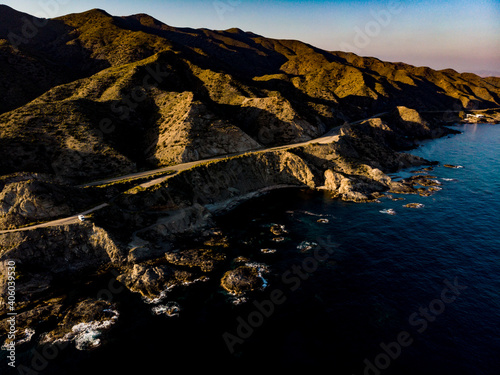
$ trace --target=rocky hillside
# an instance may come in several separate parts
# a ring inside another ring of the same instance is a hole
[[[3,94],[0,104],[0,173],[31,172],[54,174],[83,181],[128,172],[311,139],[338,125],[389,110],[399,105],[422,110],[437,110],[500,107],[500,81],[496,78],[481,78],[473,74],[459,74],[452,70],[437,71],[427,68],[387,62],[346,53],[324,51],[298,41],[271,39],[236,29],[219,31],[172,28],[145,14],[126,17],[114,17],[99,9],[48,20],[38,19],[0,5],[0,83]]]
[[[403,147],[413,140],[442,136],[447,130],[430,124],[421,118],[417,111],[401,106],[385,116],[342,127],[336,141],[328,143],[314,143],[287,149],[254,152],[197,165],[147,187],[136,186],[116,195],[109,206],[93,213],[92,221],[4,234],[0,235],[0,269],[5,276],[9,261],[15,260],[19,277],[16,282],[18,307],[24,311],[19,318],[19,330],[30,333],[37,329],[39,320],[53,314],[51,330],[40,338],[43,342],[61,339],[75,342],[76,347],[86,349],[73,327],[83,324],[93,324],[104,331],[114,324],[119,314],[98,315],[104,311],[115,311],[121,307],[115,305],[93,306],[104,302],[95,301],[92,294],[79,298],[69,297],[82,280],[91,280],[113,269],[112,280],[119,281],[121,290],[140,295],[148,302],[159,301],[166,289],[183,287],[213,278],[219,279],[223,288],[237,295],[253,291],[261,285],[260,271],[245,266],[235,267],[237,254],[228,251],[227,237],[217,228],[217,216],[238,204],[273,189],[288,187],[326,190],[345,201],[364,202],[376,200],[388,193],[432,195],[432,180],[424,176],[395,183],[386,173],[410,166],[421,166],[429,162],[413,155],[394,151],[395,146]],[[25,220],[46,219],[66,214],[79,205],[89,204],[94,198],[88,188],[80,187],[64,189],[56,179],[36,175],[4,178],[1,198],[3,222],[21,223]],[[7,278],[3,275],[0,279],[0,292],[5,296],[7,292]],[[7,308],[2,302],[0,313]],[[8,324],[4,318],[0,326]]]

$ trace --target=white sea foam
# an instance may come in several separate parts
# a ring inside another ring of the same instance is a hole
[[[161,305],[156,306],[151,309],[154,314],[157,315],[165,315],[169,317],[178,317],[181,310],[181,309],[178,303],[174,302],[168,302],[167,304]]]
[[[169,292],[173,290],[177,285],[171,285],[164,289],[158,296],[154,298],[150,298],[145,296],[142,297],[142,300],[147,304],[158,304],[165,300],[167,297]],[[204,282],[209,280],[209,278],[204,276],[204,277],[199,278],[191,281],[185,281],[178,285],[187,286],[188,286],[198,282]]]
[[[249,267],[255,268],[257,270],[258,276],[262,281],[262,285],[261,290],[263,290],[267,287],[269,283],[267,279],[263,275],[269,273],[269,267],[266,265],[261,263],[253,262],[247,262],[245,265]]]
[[[232,303],[235,305],[239,305],[247,302],[248,300],[248,298],[244,296],[236,296],[232,299]]]
[[[404,207],[411,208],[417,208],[417,209],[425,207],[425,205],[420,203],[410,203],[405,205],[404,206]]]
[[[16,340],[15,345],[18,346],[31,341],[31,340],[35,333],[35,330],[31,328],[28,328],[24,330],[24,335],[18,339]]]
[[[396,211],[392,209],[385,209],[378,211],[381,213],[392,215],[396,215]]]
[[[319,245],[315,242],[303,241],[297,247],[297,249],[303,252],[306,252]]]
[[[85,323],[80,323],[73,326],[72,331],[64,336],[64,341],[74,341],[75,347],[79,350],[86,350],[93,349],[101,345],[101,341],[100,337],[103,331],[107,330],[116,323],[120,314],[115,310],[108,309],[103,311],[113,314],[111,319],[100,321],[93,321]]]
[[[182,283],[183,286],[187,286],[200,282],[205,282],[211,279],[210,278],[205,276],[202,277],[201,277],[191,281],[186,281]]]
[[[146,304],[157,304],[161,302],[166,298],[168,293],[174,288],[174,286],[170,286],[165,289],[155,298],[151,298],[144,296],[143,295],[142,299]]]
[[[73,341],[77,350],[88,350],[96,348],[102,343],[100,338],[103,332],[111,328],[115,324],[119,317],[119,312],[111,309],[106,309],[102,311],[112,315],[109,319],[100,321],[94,321],[78,323],[72,327],[71,332],[66,333],[63,337],[52,341],[50,333],[44,333],[40,335],[39,343],[43,344],[51,342],[52,344],[65,343]]]

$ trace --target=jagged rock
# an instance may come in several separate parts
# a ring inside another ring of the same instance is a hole
[[[210,249],[192,249],[188,250],[180,250],[167,253],[165,256],[168,262],[174,265],[181,266],[186,266],[192,268],[200,268],[202,272],[211,272],[226,258],[224,254],[216,252]]]
[[[221,280],[221,284],[224,289],[230,293],[237,295],[243,294],[247,292],[255,290],[261,287],[263,284],[262,278],[260,277],[257,269],[253,267],[247,266],[241,266],[237,268],[226,272]]]
[[[185,271],[181,271],[167,265],[157,264],[135,264],[132,269],[118,276],[117,280],[121,282],[129,289],[134,292],[136,292],[149,299],[154,299],[159,297],[161,293],[174,286],[181,285],[186,282],[190,282],[194,280],[194,276],[192,273]]]
[[[123,252],[111,238],[105,230],[90,223],[86,223],[10,233],[0,235],[0,288],[0,296],[5,297],[0,300],[0,307],[2,307],[7,292],[7,275],[6,268],[9,261],[15,261],[19,278],[16,282],[17,294],[16,302],[21,305],[26,303],[53,287],[53,278],[55,274],[60,279],[72,279],[78,274],[96,272],[99,268],[113,264],[122,264],[125,259]]]
[[[405,205],[404,206],[404,207],[409,208],[423,208],[424,206],[424,204],[418,203],[409,203]]]
[[[328,169],[325,173],[325,188],[333,193],[335,195],[347,201],[362,202],[373,200],[372,193],[388,188],[385,185],[375,180],[363,179],[352,176],[348,177]],[[378,178],[382,178],[380,175]],[[385,178],[383,181],[387,181]]]
[[[414,185],[429,186],[438,186],[442,184],[439,181],[435,179],[435,176],[427,175],[423,176],[413,176],[407,180],[410,183]]]
[[[418,193],[416,189],[414,188],[412,184],[403,182],[401,181],[392,181],[390,185],[390,189],[389,192],[397,194],[416,194]]]
[[[229,239],[225,236],[218,236],[216,237],[212,237],[206,240],[204,243],[205,246],[215,247],[222,248],[228,248],[229,246]]]
[[[0,228],[17,227],[31,223],[70,215],[76,210],[83,207],[90,202],[90,197],[83,191],[77,188],[59,185],[48,181],[29,180],[9,183],[0,191]]]
[[[43,335],[41,339],[42,343],[54,342],[58,341],[67,342],[74,342],[78,350],[83,350],[92,349],[98,347],[101,343],[100,337],[102,333],[108,330],[117,322],[119,315],[115,304],[102,300],[87,299],[82,301],[71,307],[57,327],[57,328]]]
[[[19,313],[15,316],[16,322],[16,328],[18,332],[16,335],[16,342],[22,340],[26,342],[30,341],[27,337],[23,337],[22,333],[30,332],[34,333],[41,323],[60,318],[61,313],[63,310],[63,298],[54,298],[38,306],[34,306],[30,309]],[[0,321],[0,332],[7,332],[10,325],[7,318]]]
[[[280,236],[288,232],[287,231],[284,225],[276,224],[274,224],[270,226],[270,232],[275,235],[278,236]]]

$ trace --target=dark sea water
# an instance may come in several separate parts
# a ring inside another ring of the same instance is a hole
[[[248,372],[285,373],[292,370],[313,373],[344,374],[453,374],[500,375],[500,178],[500,126],[484,125],[456,126],[463,134],[427,142],[412,152],[431,160],[464,166],[456,169],[438,166],[431,172],[442,184],[442,190],[429,197],[404,196],[405,202],[383,198],[380,203],[360,204],[342,202],[332,199],[325,193],[296,190],[281,190],[244,204],[231,214],[221,219],[220,226],[231,235],[231,254],[247,256],[248,261],[268,267],[265,289],[252,295],[246,303],[236,304],[219,286],[219,278],[168,295],[182,308],[179,317],[154,316],[140,300],[123,300],[120,324],[110,335],[108,345],[89,353],[68,349],[48,364],[41,373],[67,374],[78,373],[189,373],[195,370],[215,370],[220,373]],[[274,242],[269,226],[274,223],[284,225],[287,231],[282,242]],[[303,241],[316,242],[319,248],[309,250],[297,248]],[[404,208],[403,204],[412,202],[425,204],[421,209]],[[379,212],[390,207],[396,211],[396,216]],[[276,249],[275,253],[261,253],[264,248]],[[410,175],[405,170],[398,177]]]

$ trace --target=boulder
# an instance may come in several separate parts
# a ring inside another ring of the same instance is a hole
[[[248,266],[241,266],[233,270],[227,271],[224,275],[221,281],[222,287],[231,294],[240,295],[250,291],[253,291],[259,288],[263,285],[263,281],[259,274],[258,270],[256,268]]]

